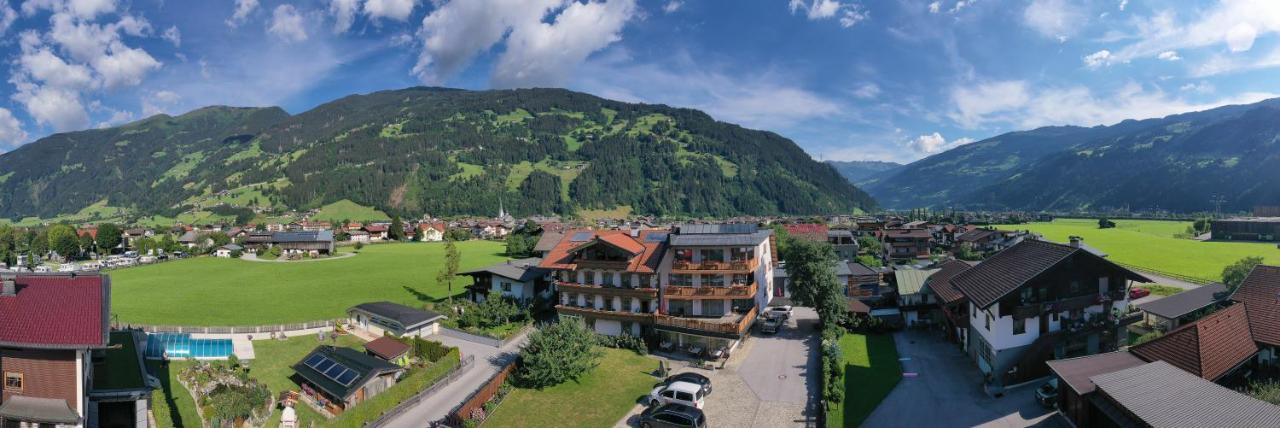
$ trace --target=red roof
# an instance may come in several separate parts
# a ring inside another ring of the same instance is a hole
[[[109,281],[105,275],[28,275],[16,276],[16,294],[12,296],[0,296],[0,345],[33,348],[101,348],[107,345],[109,302]]]
[[[441,222],[433,222],[435,223],[428,222],[418,223],[418,230],[425,231],[429,229],[434,229],[443,233],[445,230],[445,224]]]
[[[386,360],[393,360],[403,355],[409,351],[410,346],[389,337],[384,336],[367,343],[364,345],[366,350]]]
[[[656,233],[669,233],[665,230],[642,230],[637,237],[632,237],[629,231],[613,230],[594,231],[587,229],[567,231],[558,243],[543,260],[539,267],[550,269],[571,270],[576,269],[576,254],[581,250],[596,245],[608,245],[630,253],[631,257],[627,261],[626,272],[645,273],[655,273],[660,260],[665,239],[648,239],[649,235]]]
[[[1186,325],[1148,342],[1131,347],[1130,352],[1147,361],[1161,360],[1210,381],[1215,381],[1255,355],[1258,349],[1250,332],[1245,305],[1233,305],[1203,318],[1192,324]]]
[[[801,224],[788,224],[784,226],[790,236],[796,238],[822,242],[826,242],[828,238],[828,233],[829,229],[827,225],[823,224],[809,223]]]
[[[1231,300],[1242,303],[1247,309],[1252,333],[1256,341],[1273,346],[1280,346],[1280,267],[1260,265],[1253,269],[1233,294]]]

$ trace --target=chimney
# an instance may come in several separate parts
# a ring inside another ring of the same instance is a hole
[[[639,236],[641,229],[639,223],[632,223],[630,226],[630,236],[634,238]]]
[[[1070,243],[1071,248],[1081,248],[1083,239],[1082,237],[1073,235],[1069,237]]]
[[[2,282],[2,287],[0,287],[0,297],[5,296],[12,296],[16,295],[16,288],[15,279],[12,277],[5,277],[1,280]]]

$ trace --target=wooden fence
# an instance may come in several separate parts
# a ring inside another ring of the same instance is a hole
[[[124,329],[129,328],[141,330],[148,333],[182,333],[205,334],[256,334],[281,333],[299,331],[312,329],[333,327],[335,322],[330,320],[300,323],[282,324],[259,326],[169,326],[121,323],[113,323],[113,328]]]
[[[1117,264],[1130,269],[1142,272],[1145,272],[1169,278],[1183,281],[1195,284],[1202,285],[1214,282],[1214,280],[1210,279],[1185,275],[1163,271],[1147,267],[1130,264],[1126,263],[1116,262]]]
[[[517,361],[513,360],[491,378],[479,389],[471,395],[457,408],[447,417],[445,423],[449,426],[459,427],[463,425],[464,421],[470,420],[476,409],[480,409],[491,399],[496,395],[499,389],[515,369]],[[486,418],[491,415],[485,415]]]

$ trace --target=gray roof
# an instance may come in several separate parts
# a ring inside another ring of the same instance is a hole
[[[488,273],[524,282],[531,281],[546,274],[549,271],[538,267],[542,260],[541,258],[526,258],[522,259],[511,260],[482,268],[462,272],[459,274],[468,275],[472,275],[482,273]]]
[[[1129,412],[1142,422],[1156,428],[1167,427],[1273,427],[1280,426],[1280,406],[1273,405],[1226,388],[1179,369],[1163,361],[1157,361],[1114,372],[1090,377],[1091,381],[1112,401]]]
[[[848,264],[843,262],[836,262],[836,276],[851,276],[852,273]]]
[[[938,269],[899,269],[894,272],[897,287],[899,295],[907,295],[919,293],[927,279],[933,274],[940,270]]]
[[[197,231],[187,231],[176,240],[181,243],[193,243],[197,241],[198,237]]]
[[[685,224],[677,226],[678,233],[687,235],[692,234],[750,234],[759,231],[758,225],[745,223],[732,223],[730,224]]]
[[[867,266],[859,262],[849,262],[847,266],[851,273],[851,275],[862,276],[874,275],[878,275],[880,273],[878,271]]]
[[[243,247],[237,244],[231,243],[233,244],[229,244],[221,246],[220,248],[232,251],[236,251],[243,250]]]
[[[345,400],[351,396],[372,378],[381,374],[399,371],[404,369],[399,366],[350,348],[326,346],[319,346],[292,367],[295,372],[309,383],[334,396],[339,397]],[[304,363],[309,359],[318,354],[355,372],[357,376],[349,385],[343,385],[310,367]]]
[[[1095,391],[1096,387],[1090,378],[1097,375],[1115,372],[1121,370],[1143,365],[1147,362],[1127,351],[1117,351],[1074,358],[1047,361],[1046,363],[1052,371],[1056,374],[1071,388],[1078,394],[1082,395],[1089,394]]]
[[[14,394],[0,405],[0,418],[41,423],[70,425],[80,423],[80,416],[71,409],[66,400],[19,395]]]
[[[539,238],[533,249],[534,252],[548,252],[555,248],[556,245],[561,241],[564,236],[564,233],[552,232],[548,232],[544,231]]]
[[[281,243],[286,242],[330,242],[334,240],[334,236],[332,230],[324,230],[320,231],[299,231],[277,232],[273,233],[271,238],[273,242]]]
[[[377,316],[395,321],[409,330],[418,325],[430,322],[439,319],[444,318],[444,316],[436,312],[418,309],[386,301],[380,302],[364,303],[351,308],[360,310]]]
[[[754,230],[749,233],[686,233],[683,226],[678,233],[670,234],[670,246],[755,246],[767,241],[772,234],[772,230]],[[713,225],[697,225],[701,226],[715,226]]]
[[[828,237],[851,237],[853,236],[851,231],[846,229],[830,229],[827,233]]]
[[[1226,285],[1216,283],[1212,283],[1142,304],[1137,306],[1141,310],[1168,319],[1175,319],[1199,310],[1226,299],[1229,295]]]

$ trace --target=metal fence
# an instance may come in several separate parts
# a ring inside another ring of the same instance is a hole
[[[461,363],[453,368],[446,376],[432,385],[410,398],[405,400],[392,409],[385,413],[377,419],[365,423],[365,427],[379,427],[384,426],[389,422],[455,381],[464,373],[474,365],[475,355],[470,355],[462,359]]]
[[[1149,273],[1195,284],[1202,285],[1214,282],[1215,280],[1162,271],[1157,269],[1125,263],[1117,262],[1115,263],[1119,265],[1134,270]]]
[[[533,325],[527,325],[505,339],[471,333],[442,326],[440,329],[439,334],[467,341],[497,348],[499,348],[515,340],[519,339],[528,332],[533,329]]]
[[[321,328],[333,327],[335,322],[330,320],[299,323],[258,326],[172,326],[117,323],[113,327],[138,329],[148,333],[182,333],[205,334],[240,334],[271,333],[282,333]]]

